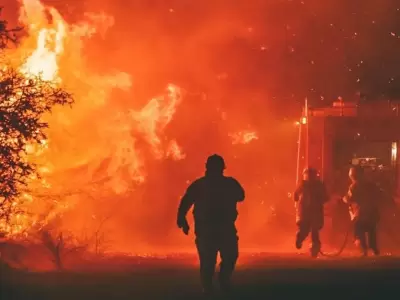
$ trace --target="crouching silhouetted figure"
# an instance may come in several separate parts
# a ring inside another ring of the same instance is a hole
[[[316,169],[308,168],[303,171],[303,179],[297,188],[294,194],[294,199],[296,207],[296,222],[298,229],[296,236],[296,248],[301,249],[303,242],[311,232],[312,245],[311,250],[312,257],[317,257],[321,248],[321,244],[319,236],[319,231],[323,228],[324,222],[324,205],[329,199],[324,183],[318,178]]]
[[[213,279],[218,253],[220,254],[221,260],[219,276],[219,281],[222,291],[229,292],[231,285],[231,276],[234,270],[238,256],[238,238],[235,223],[237,216],[237,202],[243,201],[245,197],[244,190],[237,180],[231,177],[224,176],[225,163],[222,157],[217,155],[212,155],[207,159],[205,176],[193,182],[188,188],[180,203],[178,211],[177,222],[178,227],[187,235],[189,231],[189,226],[186,219],[186,216],[191,207],[194,206],[193,210],[195,225],[196,244],[200,261],[200,269],[201,281],[204,293],[209,294],[213,292]]]
[[[379,188],[372,182],[365,179],[363,169],[360,167],[352,167],[349,172],[349,176],[352,182],[348,190],[347,195],[343,197],[343,201],[349,205],[349,212],[354,225],[354,232],[356,243],[360,246],[363,256],[366,256],[368,252],[368,248],[372,250],[375,255],[380,255],[377,243],[377,226],[379,219],[379,202],[381,195]]]

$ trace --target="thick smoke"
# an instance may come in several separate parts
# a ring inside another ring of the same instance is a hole
[[[44,3],[54,5],[68,22],[75,23],[88,12],[99,13],[103,12],[114,17],[114,24],[109,30],[85,43],[83,51],[88,68],[100,74],[121,71],[131,75],[132,85],[128,91],[112,91],[110,104],[123,110],[143,108],[154,95],[160,94],[169,82],[185,89],[185,95],[172,120],[165,129],[163,139],[175,139],[185,154],[185,159],[176,161],[169,159],[158,160],[136,139],[137,147],[142,150],[147,176],[145,182],[132,187],[132,192],[113,200],[99,197],[82,204],[79,210],[71,210],[69,217],[77,231],[92,210],[104,207],[105,215],[112,213],[107,225],[107,236],[114,251],[151,252],[173,251],[191,246],[191,241],[182,237],[175,227],[176,208],[188,182],[202,175],[206,156],[215,152],[222,154],[227,161],[228,173],[242,181],[247,191],[247,200],[240,208],[239,226],[243,248],[272,249],[270,241],[277,238],[281,245],[279,250],[291,246],[291,235],[293,231],[293,206],[288,194],[294,189],[297,133],[294,123],[301,113],[301,105],[306,96],[314,105],[325,105],[338,96],[352,98],[358,93],[377,95],[399,92],[390,82],[393,77],[400,81],[399,71],[392,68],[398,59],[389,43],[398,43],[398,39],[390,39],[397,26],[387,14],[394,2],[382,0],[377,8],[373,1],[237,1],[233,3],[226,1],[103,1],[62,1],[48,0]],[[244,130],[256,131],[258,138],[247,144],[233,144],[230,135]],[[390,40],[386,46],[379,40],[385,36]],[[392,9],[389,16],[393,16],[397,13]]]

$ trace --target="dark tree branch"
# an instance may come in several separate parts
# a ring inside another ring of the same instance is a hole
[[[3,67],[0,71],[0,221],[9,222],[11,217],[18,213],[22,213],[18,202],[21,190],[27,183],[28,178],[33,175],[40,177],[36,170],[36,166],[28,160],[27,146],[41,144],[46,138],[45,130],[49,125],[41,119],[43,115],[52,111],[53,107],[57,105],[71,105],[73,101],[71,94],[58,87],[52,82],[42,80],[40,76],[28,76],[8,67]],[[8,46],[9,42],[17,42],[16,34],[21,28],[8,29],[6,21],[0,19],[0,51]]]
[[[17,33],[22,31],[24,29],[21,27],[11,28],[8,28],[8,22],[4,20],[0,20],[0,49],[4,49],[8,46],[10,42],[15,44],[18,42]],[[0,16],[2,11],[3,7],[0,7]]]

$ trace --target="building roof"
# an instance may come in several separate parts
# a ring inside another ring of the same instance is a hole
[[[388,100],[370,101],[348,102],[339,100],[334,102],[331,106],[323,107],[309,107],[307,113],[308,116],[313,117],[374,117],[399,117],[400,107],[400,100]]]

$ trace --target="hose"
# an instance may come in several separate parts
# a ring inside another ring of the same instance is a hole
[[[340,248],[337,252],[332,254],[330,253],[326,253],[321,250],[320,249],[319,254],[325,257],[337,257],[341,255],[347,245],[350,232],[352,231],[354,220],[352,220],[348,229],[345,234],[344,240]],[[392,239],[395,243],[395,244],[400,245],[400,239],[389,224],[385,223],[381,224],[383,225],[385,231]]]
[[[353,221],[352,221],[347,231],[346,232],[344,240],[340,248],[337,252],[332,254],[323,252],[321,249],[318,253],[325,257],[337,257],[341,255],[345,248],[348,242],[348,238],[351,231],[352,231]],[[400,240],[397,236],[389,226],[384,226],[386,227],[386,231],[393,240],[399,245],[400,245]]]
[[[319,254],[326,257],[332,257],[332,258],[340,256],[344,250],[347,245],[349,236],[351,231],[352,231],[354,222],[354,218],[350,216],[350,218],[351,220],[348,228],[345,234],[344,240],[341,246],[337,252],[332,254],[324,253],[320,248]],[[352,214],[351,209],[350,211],[350,215]],[[350,209],[350,205],[349,208]]]
[[[345,237],[343,242],[339,250],[335,253],[331,254],[325,253],[321,250],[319,251],[319,255],[320,254],[325,257],[337,257],[341,255],[345,248],[347,244],[349,235],[352,230],[352,222],[349,227],[345,234]]]

